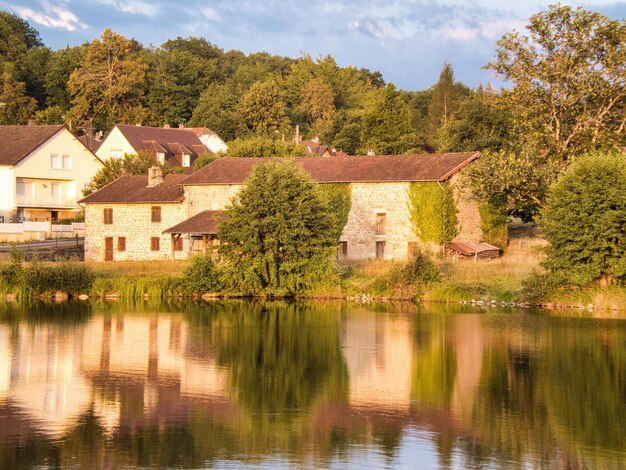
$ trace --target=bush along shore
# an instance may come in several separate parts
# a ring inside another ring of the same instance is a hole
[[[530,258],[533,251],[512,245],[509,254],[498,260],[485,262],[436,260],[426,253],[419,253],[408,262],[370,261],[335,266],[323,282],[291,298],[342,299],[361,302],[392,301],[417,301],[465,304],[488,307],[533,307],[596,310],[606,309],[615,311],[626,309],[626,290],[622,286],[575,288],[545,274],[538,274],[533,263],[522,266],[517,261],[518,257]],[[227,284],[222,272],[210,256],[199,256],[188,262],[168,263],[130,263],[36,262],[25,263],[18,252],[14,252],[11,262],[0,267],[0,293],[4,299],[94,299],[123,300],[188,298],[201,299],[238,297],[277,298],[262,293],[242,295]],[[517,271],[511,271],[511,266],[516,266]]]

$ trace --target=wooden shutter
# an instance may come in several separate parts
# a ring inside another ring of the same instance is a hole
[[[107,208],[103,209],[103,223],[106,224],[112,224],[113,222],[113,209],[111,208]]]
[[[161,222],[161,206],[152,206],[151,209],[151,222]]]
[[[125,251],[126,249],[126,238],[124,237],[118,237],[118,251],[121,252]]]
[[[154,251],[159,251],[160,249],[160,238],[158,237],[152,237],[151,240],[151,250]]]

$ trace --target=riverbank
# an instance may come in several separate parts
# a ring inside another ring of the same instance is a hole
[[[540,264],[544,257],[545,241],[538,237],[518,236],[513,238],[503,256],[494,260],[460,260],[454,261],[442,258],[434,258],[434,265],[439,274],[437,278],[422,279],[413,275],[424,268],[414,266],[411,272],[407,263],[378,260],[344,263],[338,265],[336,274],[303,297],[367,301],[405,300],[433,302],[526,307],[533,305],[540,305],[547,308],[562,308],[626,310],[626,289],[618,286],[603,288],[557,288],[549,297],[537,302],[530,302],[523,286],[524,281],[530,279],[535,272],[543,272]],[[160,299],[180,297],[200,297],[189,288],[187,269],[193,264],[189,261],[153,261],[149,262],[126,262],[104,263],[87,262],[73,263],[37,263],[54,269],[67,265],[77,265],[89,271],[94,280],[87,292],[80,292],[90,297],[114,299]],[[5,278],[0,284],[0,294],[10,294],[8,298],[13,299],[25,294],[25,290],[8,287]],[[5,271],[12,263],[5,261],[0,263],[0,270]],[[74,270],[59,269],[62,275],[65,271],[75,278]],[[55,292],[48,292],[45,296],[51,297]]]

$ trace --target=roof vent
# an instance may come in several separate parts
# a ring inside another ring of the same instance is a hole
[[[148,187],[153,187],[157,185],[163,181],[163,177],[161,168],[157,166],[153,166],[149,168],[148,173]]]

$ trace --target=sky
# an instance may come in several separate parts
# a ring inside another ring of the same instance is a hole
[[[89,42],[100,36],[107,27],[146,46],[158,46],[167,40],[179,37],[203,37],[224,50],[237,49],[247,54],[260,51],[297,58],[303,53],[334,56],[340,66],[352,66],[380,71],[385,80],[407,90],[423,90],[435,83],[445,62],[451,62],[456,79],[472,87],[487,83],[500,84],[491,71],[481,68],[495,57],[496,41],[505,33],[514,29],[523,32],[529,16],[546,8],[556,1],[524,0],[223,0],[14,0],[9,2],[0,0],[0,8],[12,12],[25,19],[39,32],[45,45],[53,49]],[[562,5],[582,6],[616,19],[626,18],[626,0],[589,0],[585,2],[561,1]]]

